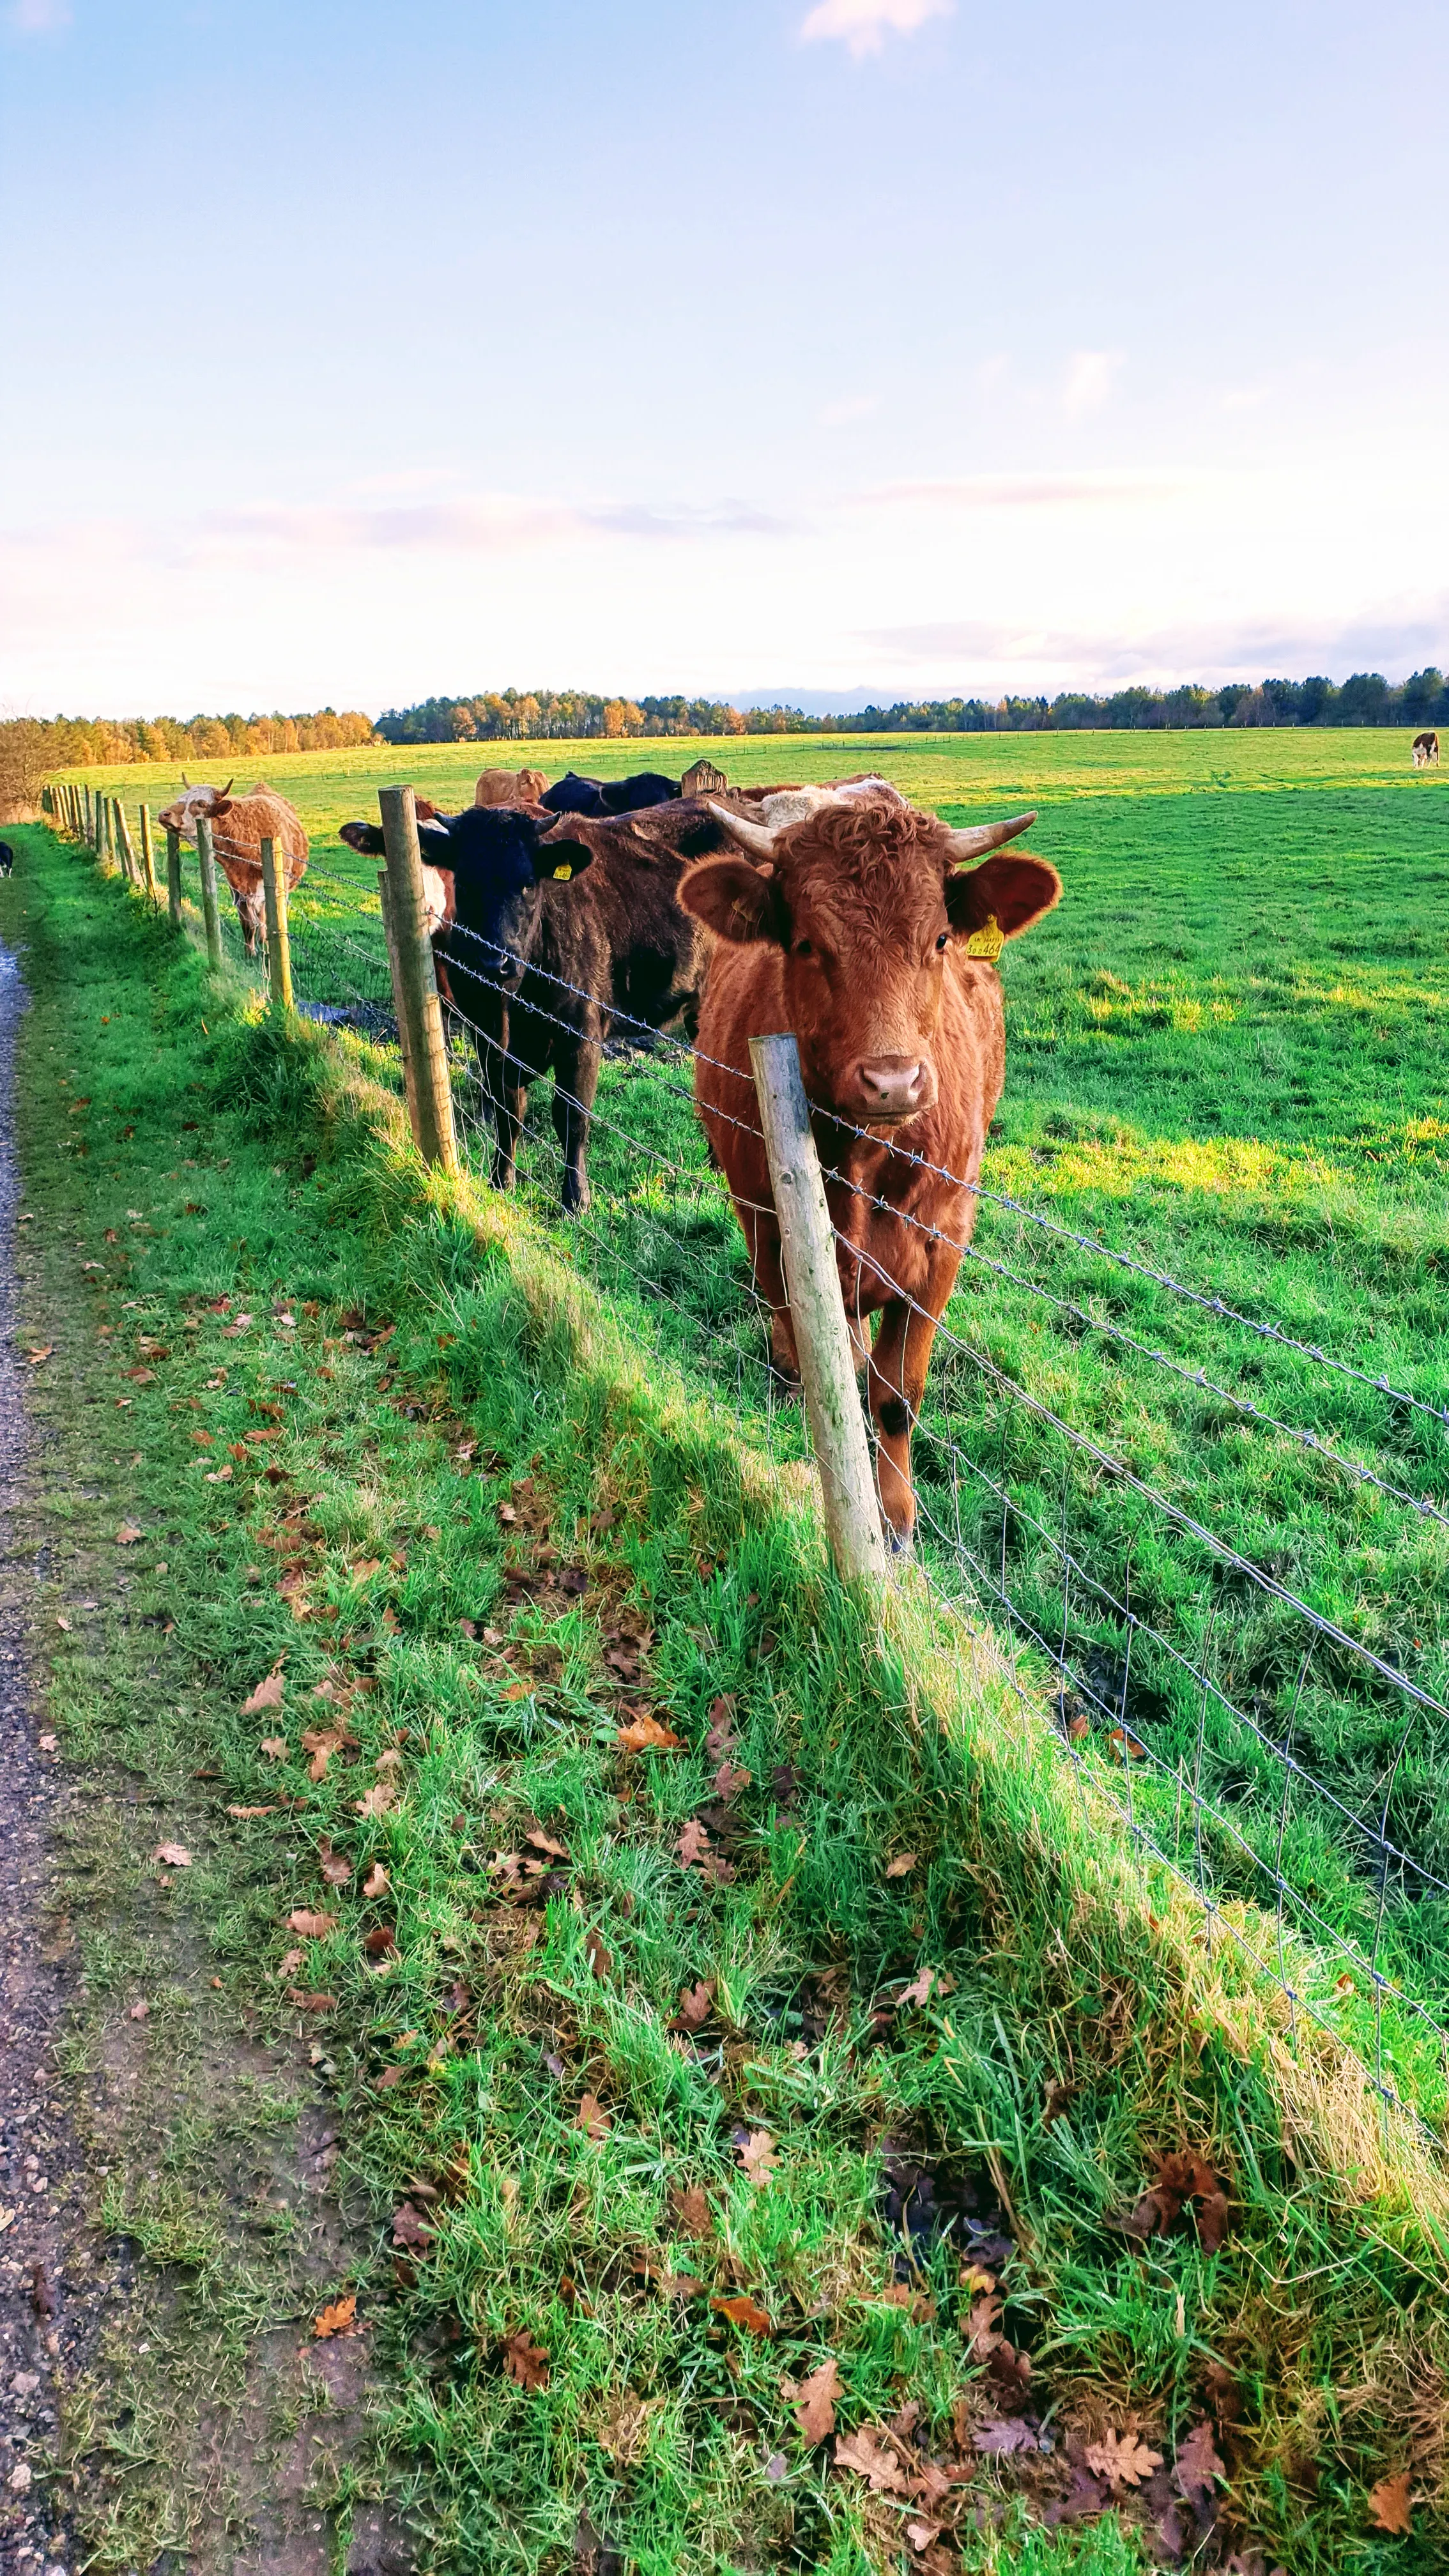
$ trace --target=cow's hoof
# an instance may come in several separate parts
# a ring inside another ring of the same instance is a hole
[[[561,1196],[561,1211],[566,1218],[586,1214],[591,1206],[591,1195],[586,1184],[582,1183],[572,1190],[566,1184]]]

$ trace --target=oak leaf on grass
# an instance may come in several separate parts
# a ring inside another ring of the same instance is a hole
[[[616,1733],[616,1745],[619,1750],[629,1753],[666,1752],[682,1749],[682,1739],[648,1712],[642,1712]]]
[[[365,1898],[374,1899],[387,1892],[390,1884],[389,1875],[384,1865],[380,1861],[374,1863],[363,1883],[362,1892]]]
[[[329,1841],[324,1840],[319,1846],[318,1860],[321,1875],[328,1886],[341,1886],[347,1884],[352,1875],[352,1863],[342,1854],[335,1851]],[[370,1892],[365,1888],[364,1893]]]
[[[1172,2479],[1179,2492],[1201,2518],[1205,2516],[1212,2500],[1214,2485],[1226,2479],[1225,2466],[1215,2447],[1210,2426],[1204,2419],[1193,2427],[1179,2448],[1172,2470]]]
[[[767,2312],[746,2293],[732,2296],[716,2295],[711,2298],[710,2307],[753,2335],[764,2336],[774,2333],[773,2323]]]
[[[115,1543],[120,1546],[130,1546],[139,1542],[144,1534],[139,1526],[124,1521],[115,1534]]]
[[[812,2446],[828,2438],[835,2430],[835,2402],[842,2394],[837,2363],[833,2355],[799,2384],[785,2377],[781,2383],[782,2392],[794,2409],[802,2436]]]
[[[252,1716],[273,1708],[280,1709],[283,1703],[283,1680],[281,1658],[242,1704],[240,1715],[244,1717]]]
[[[866,2478],[873,2492],[909,2492],[909,2482],[894,2451],[883,2445],[868,2428],[862,2428],[854,2435],[837,2438],[833,2459],[837,2468],[853,2469]]]
[[[759,2130],[747,2134],[739,2144],[738,2149],[742,2167],[753,2185],[763,2186],[777,2166],[774,2140],[769,2133]]]
[[[155,1847],[151,1856],[153,1862],[172,1869],[189,1868],[192,1864],[192,1856],[189,1850],[178,1842],[165,1842]]]
[[[320,2340],[350,2333],[354,2328],[357,2301],[355,2295],[348,2295],[324,2307],[314,2321],[313,2330],[314,2337]]]
[[[506,2339],[503,2350],[503,2365],[505,2372],[523,2390],[530,2393],[547,2388],[549,2381],[550,2357],[547,2351],[534,2342],[527,2330],[519,2330]]]
[[[1162,2455],[1145,2444],[1134,2434],[1108,2430],[1100,2441],[1086,2446],[1082,2458],[1087,2469],[1104,2480],[1115,2493],[1142,2485],[1162,2463]]]
[[[916,1867],[917,1857],[913,1852],[898,1855],[890,1861],[884,1874],[887,1880],[898,1879],[910,1873]]]
[[[691,1817],[684,1825],[676,1841],[675,1850],[684,1867],[692,1867],[709,1848],[709,1837],[707,1829],[697,1817]]]
[[[586,2092],[582,2098],[576,2124],[594,2142],[601,2142],[609,2133],[612,2127],[612,2120],[592,2092]]]
[[[387,1813],[397,1804],[397,1785],[390,1779],[384,1778],[368,1789],[356,1804],[356,1812],[365,1818],[373,1818]]]
[[[1408,2535],[1412,2528],[1412,2507],[1414,2500],[1411,2491],[1412,2472],[1407,2469],[1378,2483],[1369,2491],[1367,2500],[1371,2522],[1378,2529],[1398,2535]]]
[[[336,1928],[338,1916],[302,1908],[296,1908],[286,1918],[288,1928],[307,1939],[323,1939]]]
[[[685,1989],[681,1994],[676,2012],[669,2025],[670,2030],[685,2032],[697,2031],[708,2018],[713,2008],[716,1987],[715,1980],[698,1981],[692,1988]]]
[[[696,2241],[713,2237],[714,2225],[708,2198],[702,2186],[694,2185],[672,2189],[669,2196],[674,2234],[679,2238]]]

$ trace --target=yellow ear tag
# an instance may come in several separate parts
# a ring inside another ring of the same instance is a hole
[[[553,871],[555,881],[567,881],[571,879],[573,872],[571,865],[561,865]]]
[[[965,944],[965,955],[993,961],[999,958],[1005,943],[1005,934],[1001,931],[995,915],[991,914],[983,925],[970,935]]]

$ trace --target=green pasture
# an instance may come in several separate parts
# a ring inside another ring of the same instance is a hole
[[[742,782],[880,769],[951,819],[1038,805],[1031,845],[1061,869],[1062,907],[1006,957],[1009,1083],[983,1173],[988,1187],[1441,1409],[1449,1400],[1445,1170],[1449,1131],[1449,805],[1439,778],[1411,771],[1407,740],[1375,730],[440,747],[298,758],[270,765],[314,830],[314,870],[293,909],[298,994],[330,1001],[386,997],[372,869],[335,843],[336,826],[399,775],[445,804],[466,798],[478,767],[522,758],[609,774],[711,754]],[[988,1202],[952,1308],[916,1453],[929,1553],[991,1613],[1002,1581],[1025,1628],[1067,1653],[1077,1683],[1066,1704],[1132,1815],[1205,1888],[1265,1900],[1281,1877],[1290,1920],[1339,1937],[1437,2009],[1449,2004],[1449,1908],[1416,1868],[1382,1860],[1378,1830],[1422,1869],[1449,1880],[1449,1728],[1334,1644],[1316,1643],[1303,1621],[1232,1575],[1019,1400],[1048,1408],[1433,1696],[1449,1700],[1449,1532],[1235,1407],[1236,1395],[1405,1492],[1449,1507],[1446,1427]],[[754,1421],[769,1402],[737,1230],[704,1156],[687,1095],[688,1067],[668,1054],[626,1058],[605,1073],[592,1165],[597,1204],[574,1249],[635,1322]],[[1350,1963],[1352,1988],[1324,2005],[1370,2051],[1378,2044],[1371,1983]],[[1401,2035],[1390,2075],[1437,2101],[1436,2047]],[[540,1205],[552,1197],[552,1135],[541,1095],[532,1175]],[[171,774],[130,771],[106,781],[161,802]],[[1206,1701],[1167,1648],[1207,1665],[1224,1696]],[[1128,1659],[1119,1603],[1127,1595],[1162,1643],[1139,1631]],[[799,1424],[787,1413],[770,1426],[782,1457],[798,1452]],[[1178,1362],[1177,1376],[1106,1327]],[[477,1115],[463,1052],[459,1101]],[[1124,1777],[1119,1724],[1136,1745]],[[1210,1802],[1200,1840],[1193,1790]],[[1079,1569],[1064,1588],[1059,1545]]]

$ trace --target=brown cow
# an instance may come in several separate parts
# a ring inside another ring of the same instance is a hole
[[[1412,745],[1413,765],[1418,767],[1438,764],[1440,756],[1439,736],[1435,730],[1424,730],[1414,738]]]
[[[232,890],[243,935],[245,955],[252,958],[265,935],[264,894],[260,845],[263,838],[271,838],[279,855],[285,854],[287,888],[290,893],[305,872],[309,853],[308,837],[293,805],[259,780],[248,794],[233,799],[228,787],[187,786],[182,796],[158,815],[163,827],[176,829],[186,843],[195,846],[197,816],[204,816],[212,822],[214,855]]]
[[[1035,815],[959,832],[893,798],[836,800],[776,832],[719,806],[713,809],[746,856],[705,859],[680,880],[678,902],[718,934],[701,1003],[695,1090],[702,1121],[731,1190],[760,1293],[772,1312],[772,1356],[782,1375],[797,1376],[797,1357],[783,1278],[779,1234],[750,1068],[750,1037],[794,1030],[837,1234],[840,1278],[877,1437],[877,1480],[884,1517],[899,1544],[909,1545],[915,1518],[909,1451],[934,1337],[975,1219],[974,1183],[1004,1077],[1004,1012],[994,958],[1059,899],[1056,870],[1026,853],[984,857],[1028,828]],[[866,1318],[882,1316],[873,1350]]]
[[[526,768],[515,772],[499,769],[487,769],[480,774],[475,785],[475,804],[479,806],[526,805],[534,803],[542,794],[547,783],[543,771],[532,768]]]

